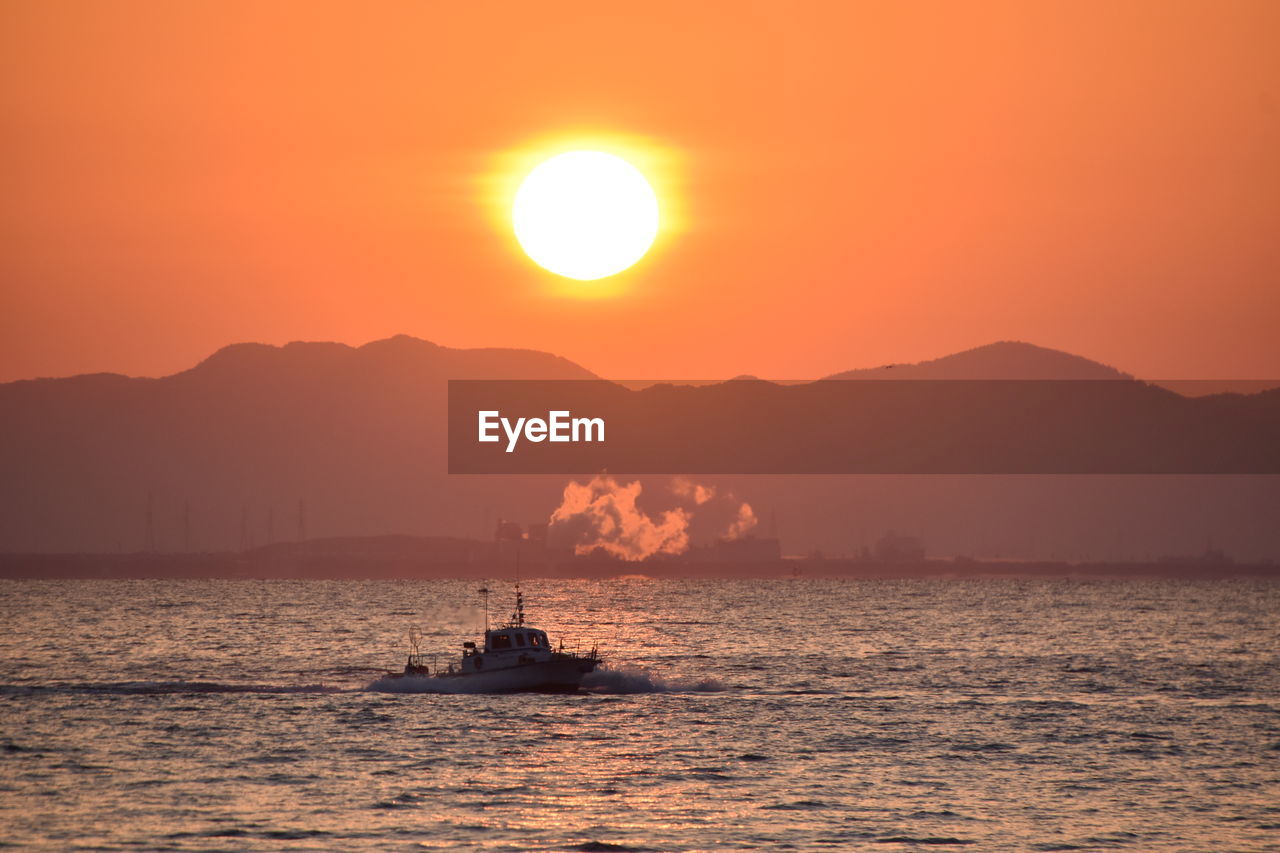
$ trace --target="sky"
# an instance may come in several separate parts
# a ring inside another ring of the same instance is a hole
[[[1022,340],[1087,356],[1145,378],[1280,378],[1280,157],[1280,64],[1275,61],[1277,2],[749,3],[328,3],[0,2],[0,14],[0,380],[104,371],[157,376],[183,370],[232,341],[334,340],[357,344],[403,332],[451,346],[511,346],[553,351],[610,378],[816,377],[855,367],[928,359],[998,340]],[[656,186],[664,229],[644,260],[594,287],[573,286],[534,265],[514,241],[503,192],[545,152],[599,144],[627,153]]]

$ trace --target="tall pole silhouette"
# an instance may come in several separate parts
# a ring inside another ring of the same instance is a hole
[[[152,552],[156,550],[156,544],[154,524],[153,499],[153,492],[149,490],[147,494],[145,517],[145,551]]]

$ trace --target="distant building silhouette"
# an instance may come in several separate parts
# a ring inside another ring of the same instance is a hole
[[[760,562],[781,560],[780,542],[777,538],[748,535],[737,539],[719,539],[708,545],[691,548],[683,558],[693,561],[720,562]]]
[[[877,541],[874,551],[874,557],[877,561],[892,563],[906,563],[923,561],[925,557],[925,549],[919,538],[912,536],[898,535],[894,531],[890,531]]]
[[[496,526],[494,534],[494,539],[499,542],[506,541],[520,541],[524,539],[524,533],[520,523],[507,521],[500,518]]]

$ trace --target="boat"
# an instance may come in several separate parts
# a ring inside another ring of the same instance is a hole
[[[493,630],[489,626],[488,588],[479,590],[485,598],[486,623],[482,647],[473,641],[464,642],[462,655],[459,663],[433,669],[418,648],[416,637],[410,637],[411,649],[403,673],[388,673],[388,678],[397,681],[404,679],[413,682],[401,682],[398,687],[410,687],[416,692],[469,693],[511,693],[520,692],[577,693],[584,676],[595,670],[601,659],[596,647],[585,653],[565,651],[562,640],[559,649],[553,648],[546,632],[526,624],[523,596],[517,583],[514,612],[508,622]]]

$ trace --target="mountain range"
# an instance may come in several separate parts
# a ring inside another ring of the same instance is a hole
[[[500,517],[546,521],[567,481],[563,476],[448,476],[445,472],[445,395],[448,379],[593,379],[596,374],[564,358],[526,349],[450,349],[404,335],[355,347],[335,343],[239,344],[225,347],[189,370],[159,379],[102,374],[0,383],[0,552],[226,549],[306,536],[400,533],[484,536]],[[725,481],[761,511],[768,507],[785,519],[780,532],[796,548],[855,549],[888,526],[905,527],[952,551],[1017,553],[1022,556],[1071,556],[1070,549],[1114,557],[1139,548],[1196,549],[1203,540],[1229,540],[1244,552],[1279,554],[1274,521],[1275,478],[1192,480],[1185,478],[1087,478],[1071,483],[1036,477],[1034,488],[1016,478],[760,478]],[[1122,372],[1078,356],[1021,343],[1002,342],[927,362],[839,373],[835,379],[1133,379]],[[1225,394],[1213,404],[1225,408],[1275,402],[1271,393],[1247,398]],[[647,479],[645,500],[657,507],[664,485]],[[1080,530],[1102,511],[1106,530]],[[1049,505],[1042,519],[1029,519],[1028,506]]]
[[[1105,380],[1134,379],[1131,375],[1083,357],[1023,342],[1001,341],[931,360],[908,364],[892,364],[879,367],[847,370],[826,378],[841,380],[865,380],[874,379],[897,380]]]

